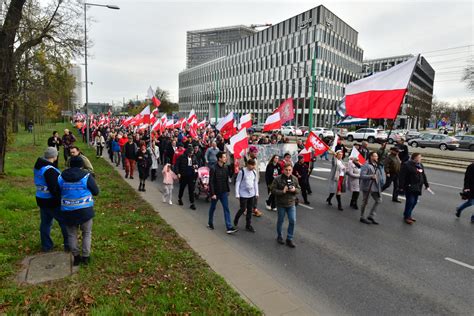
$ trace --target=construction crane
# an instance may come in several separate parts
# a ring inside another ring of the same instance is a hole
[[[271,23],[267,23],[265,24],[254,24],[250,25],[250,28],[255,29],[262,27],[268,27],[273,25]]]

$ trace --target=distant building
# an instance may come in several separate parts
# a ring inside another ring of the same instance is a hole
[[[74,65],[70,68],[69,72],[75,79],[75,87],[73,91],[73,95],[71,99],[71,103],[72,103],[75,109],[77,109],[81,108],[84,104],[82,91],[83,89],[82,68],[78,65]]]
[[[255,29],[242,25],[234,26],[189,31],[187,31],[187,43],[186,41],[187,49],[186,51],[187,55],[187,68],[191,68],[202,64],[214,58],[217,52],[225,46],[257,32]]]
[[[239,115],[253,113],[255,121],[263,122],[283,100],[293,97],[295,106],[295,119],[292,124],[301,126],[308,125],[312,83],[311,78],[313,57],[316,61],[315,102],[313,121],[314,126],[332,126],[336,120],[336,107],[343,99],[345,86],[349,83],[360,78],[362,69],[363,51],[358,45],[358,32],[324,6],[321,5],[272,26],[221,47],[210,60],[196,66],[192,63],[188,63],[189,67],[179,74],[179,103],[181,115],[185,115],[194,109],[200,118],[215,118],[216,102],[219,107],[218,118],[231,111]]]
[[[113,111],[112,106],[108,103],[91,103],[89,102],[88,106],[90,115],[91,114],[97,114],[104,113],[104,114],[108,113],[109,109],[112,111]],[[86,113],[86,109],[85,104],[82,108],[83,113]]]
[[[435,75],[434,70],[424,57],[420,56],[415,69],[412,79],[409,84],[408,92],[405,98],[395,124],[399,128],[405,129],[414,128],[420,128],[424,127],[423,125],[427,124],[427,120],[430,116],[433,96],[433,87]],[[386,70],[415,56],[408,53],[408,55],[395,56],[383,58],[364,60],[362,69],[363,77],[382,71]]]

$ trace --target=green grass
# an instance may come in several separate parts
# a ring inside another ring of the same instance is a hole
[[[95,314],[102,315],[135,314],[253,315],[262,313],[246,302],[190,248],[164,220],[103,160],[96,160],[91,149],[82,148],[84,153],[91,158],[101,192],[96,200],[92,249],[92,265],[81,269],[77,274],[62,280],[36,285],[17,285],[14,280],[22,259],[26,256],[40,252],[39,231],[39,211],[35,203],[32,169],[36,158],[40,156],[46,146],[33,146],[33,136],[22,131],[7,151],[6,166],[7,176],[0,179],[0,314]],[[43,130],[36,143],[46,144],[46,140],[53,129],[61,130],[66,126],[59,124]],[[52,235],[59,251],[61,238],[59,228],[55,222]],[[61,154],[60,166],[64,163]],[[85,146],[79,141],[80,148]]]

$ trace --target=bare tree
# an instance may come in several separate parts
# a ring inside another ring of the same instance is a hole
[[[467,83],[467,85],[468,89],[474,91],[474,63],[468,65],[464,70],[463,76],[461,80]]]

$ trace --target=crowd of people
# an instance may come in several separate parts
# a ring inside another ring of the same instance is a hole
[[[106,127],[92,128],[88,143],[83,128],[78,130],[85,142],[96,147],[96,159],[102,158],[105,150],[111,162],[123,170],[126,178],[133,179],[137,168],[139,179],[139,191],[145,192],[146,180],[157,181],[161,167],[163,203],[173,204],[173,190],[175,182],[179,183],[177,202],[182,206],[186,188],[189,201],[189,209],[196,210],[195,197],[203,193],[210,202],[207,227],[214,230],[214,215],[218,201],[222,205],[227,234],[236,233],[240,218],[245,215],[245,230],[252,233],[256,231],[252,224],[252,217],[263,215],[258,208],[260,174],[264,172],[264,179],[267,189],[265,204],[267,210],[277,212],[276,239],[278,243],[295,248],[294,238],[297,207],[302,196],[302,203],[310,204],[308,197],[312,192],[309,179],[317,158],[329,160],[328,153],[308,160],[300,153],[294,163],[290,153],[275,155],[267,162],[265,170],[260,170],[257,144],[276,144],[287,143],[288,139],[279,134],[263,135],[250,135],[247,154],[239,161],[225,148],[229,140],[210,127],[191,133],[187,128],[152,132],[121,126],[118,119]],[[94,179],[94,170],[89,159],[83,155],[76,145],[77,139],[67,128],[61,138],[55,130],[48,140],[48,146],[43,157],[38,158],[34,169],[37,202],[41,212],[41,243],[44,251],[52,250],[53,244],[49,236],[53,219],[58,219],[63,234],[65,250],[73,252],[75,265],[89,262],[90,256],[94,196],[100,193]],[[377,151],[370,151],[367,142],[354,145],[365,162],[352,155],[347,159],[348,150],[339,139],[336,144],[331,144],[331,140],[324,140],[333,147],[329,179],[327,204],[331,205],[335,196],[338,211],[343,211],[342,197],[346,192],[350,193],[350,207],[360,211],[360,223],[378,226],[376,216],[382,192],[393,186],[392,201],[400,204],[399,194],[406,196],[403,221],[411,226],[416,222],[413,211],[424,188],[430,191],[421,153],[410,153],[402,138],[396,145],[387,150],[384,142]],[[456,209],[455,215],[459,217],[464,209],[474,204],[474,168],[472,163],[466,171],[463,196],[466,201]],[[229,200],[232,184],[240,207],[232,219]],[[62,146],[66,169],[61,173],[58,168],[58,153]],[[82,254],[77,243],[78,227],[82,232]],[[288,226],[285,239],[282,229],[287,216]],[[297,147],[301,152],[304,148],[302,140],[297,140]],[[470,220],[474,222],[474,214]]]

